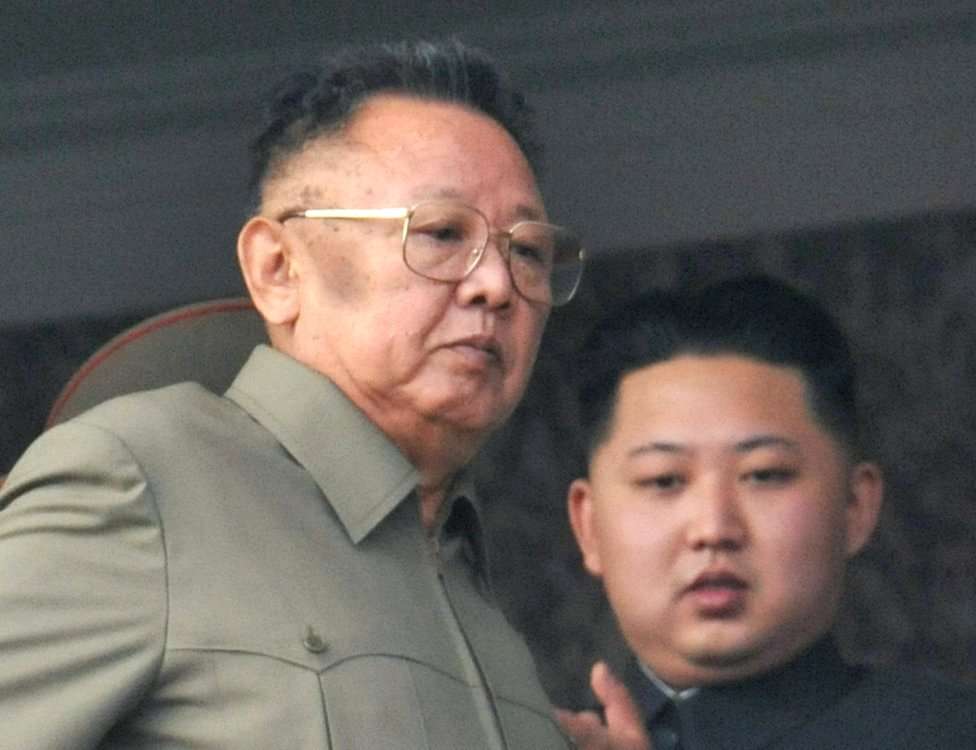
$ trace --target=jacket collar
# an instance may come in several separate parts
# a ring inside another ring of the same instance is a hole
[[[824,637],[784,666],[751,679],[719,686],[702,687],[695,695],[679,702],[683,747],[689,749],[758,750],[784,738],[840,701],[855,685],[863,674],[863,670],[849,666],[842,659],[832,639]],[[635,665],[628,678],[645,716],[651,720],[668,699]]]
[[[328,500],[353,542],[358,544],[415,489],[419,481],[419,473],[382,431],[327,378],[290,357],[265,345],[258,345],[224,395],[239,405],[272,434],[296,461],[306,469]]]

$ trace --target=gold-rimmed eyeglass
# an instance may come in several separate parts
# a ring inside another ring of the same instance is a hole
[[[584,252],[577,236],[564,227],[536,221],[520,221],[506,231],[492,232],[487,217],[476,208],[454,201],[431,200],[418,203],[410,207],[362,209],[316,208],[289,211],[278,217],[279,222],[297,218],[329,220],[399,220],[403,222],[401,244],[404,264],[415,273],[432,281],[459,282],[473,272],[484,256],[489,240],[496,236],[499,250],[506,261],[514,287],[527,300],[557,306],[570,302],[577,288],[582,274]]]

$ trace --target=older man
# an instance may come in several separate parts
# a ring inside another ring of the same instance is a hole
[[[594,673],[594,688],[608,708],[605,727],[596,714],[563,715],[567,728],[599,748],[601,739],[634,749],[646,747],[642,723],[653,738],[655,750],[774,750],[933,748],[976,748],[976,719],[971,711],[976,692],[945,680],[894,669],[867,669],[844,662],[830,635],[841,600],[848,561],[862,549],[874,530],[883,496],[880,468],[862,457],[858,437],[854,364],[842,332],[819,304],[781,283],[764,277],[746,277],[707,288],[697,295],[650,294],[604,322],[590,339],[581,400],[589,458],[588,476],[572,483],[568,499],[571,522],[588,571],[601,578],[623,634],[636,656],[628,681],[639,711],[601,665]]]
[[[506,419],[524,390],[550,307],[569,301],[579,277],[582,251],[571,232],[550,224],[535,180],[526,108],[482,55],[457,44],[414,44],[358,50],[288,79],[276,95],[271,120],[255,147],[257,211],[240,232],[238,254],[248,288],[267,325],[272,347],[258,347],[223,397],[189,383],[117,399],[43,435],[13,469],[0,500],[0,709],[3,745],[13,748],[466,748],[564,748],[524,646],[489,599],[476,498],[463,470],[490,432]]]

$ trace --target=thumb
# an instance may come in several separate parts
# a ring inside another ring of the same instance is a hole
[[[651,745],[642,721],[641,715],[628,690],[611,672],[605,662],[600,661],[595,664],[591,672],[591,687],[595,695],[604,708],[605,719],[611,748],[615,750],[651,750]]]

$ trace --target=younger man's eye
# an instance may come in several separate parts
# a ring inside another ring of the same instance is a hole
[[[637,483],[640,487],[662,492],[674,491],[684,486],[684,478],[679,474],[671,473],[659,474],[642,478]]]
[[[745,480],[752,483],[764,485],[771,484],[784,484],[790,481],[796,476],[796,472],[793,468],[787,467],[768,467],[749,471],[745,475]]]

